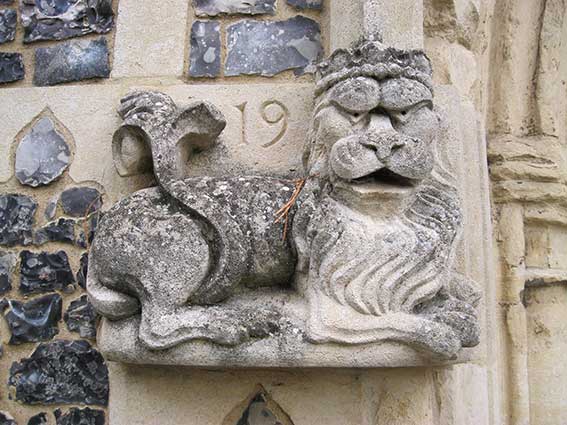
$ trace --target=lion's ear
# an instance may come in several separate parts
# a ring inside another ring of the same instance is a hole
[[[211,103],[206,101],[197,101],[182,110],[173,122],[172,126],[180,136],[176,144],[179,148],[183,145],[191,145],[192,148],[197,148],[203,150],[213,146],[226,126],[226,121],[221,111]]]
[[[121,177],[125,177],[143,174],[152,172],[153,168],[153,164],[151,148],[148,136],[140,127],[129,125],[122,125],[114,134],[112,143],[113,159],[116,170]]]

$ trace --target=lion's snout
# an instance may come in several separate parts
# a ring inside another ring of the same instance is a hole
[[[336,142],[331,150],[330,161],[331,169],[340,179],[350,181],[357,180],[378,172],[382,170],[409,179],[421,180],[429,175],[433,168],[433,156],[429,146],[420,139],[407,136],[399,133],[394,130],[386,130],[378,133],[374,131],[367,131],[362,134],[351,135]]]

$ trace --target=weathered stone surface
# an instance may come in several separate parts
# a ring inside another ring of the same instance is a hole
[[[320,10],[323,8],[323,1],[325,0],[287,0],[287,3],[293,7],[294,7],[301,10],[307,9],[311,9]]]
[[[48,421],[47,414],[45,413],[39,413],[31,418],[28,422],[28,425],[48,425]]]
[[[81,338],[94,339],[96,336],[96,325],[97,315],[92,305],[89,301],[87,296],[83,295],[79,299],[72,301],[64,316],[65,321],[70,332],[78,332]]]
[[[65,190],[61,195],[60,202],[61,200],[61,205],[65,214],[75,217],[85,217],[98,210],[102,207],[102,195],[97,189],[85,187],[78,187]]]
[[[25,73],[23,57],[20,53],[10,53],[0,52],[0,83],[6,83],[13,82],[24,79]]]
[[[49,242],[75,243],[75,221],[70,219],[60,218],[58,221],[47,224],[34,233],[34,245],[42,245]]]
[[[62,316],[62,299],[60,295],[56,294],[50,294],[25,303],[15,300],[5,300],[0,303],[0,308],[11,332],[10,345],[19,345],[24,343],[44,341],[50,340],[59,333],[58,323]]]
[[[17,11],[10,9],[0,10],[0,44],[15,40],[17,20]]]
[[[15,388],[15,400],[27,404],[82,404],[106,406],[108,402],[108,371],[104,360],[98,351],[93,348],[89,342],[83,340],[75,341],[58,340],[50,343],[41,343],[29,358],[13,363],[10,370],[9,385]]]
[[[16,255],[10,252],[5,252],[0,250],[0,295],[4,295],[12,289],[12,274],[14,270],[17,260]]]
[[[114,19],[111,0],[45,0],[41,1],[31,0],[21,0],[20,5],[21,21],[25,31],[24,36],[25,43],[43,40],[60,40],[92,33],[108,33],[112,28]]]
[[[249,1],[245,0],[193,0],[193,3],[197,16],[216,16],[220,14],[247,14],[251,15],[264,14],[274,14],[276,10],[276,0],[253,0]]]
[[[16,153],[16,164],[15,162],[16,176],[21,184],[27,185],[35,187],[47,185],[62,175],[64,171],[70,163],[70,148],[63,137],[55,128],[53,121],[48,117],[44,117],[39,120],[23,138],[19,144]]]
[[[56,290],[68,290],[74,282],[73,274],[69,264],[68,258],[66,253],[62,251],[52,254],[44,252],[38,254],[23,250],[20,254],[20,270],[21,276],[20,287],[20,291],[25,294],[46,292]]]
[[[63,415],[60,409],[58,409],[54,412],[56,419],[56,425],[105,425],[105,416],[104,411],[87,408],[81,409],[73,408]]]
[[[10,414],[6,412],[0,411],[0,425],[17,425],[16,421],[14,419]]]
[[[319,23],[305,17],[299,16],[285,21],[270,22],[266,21],[243,20],[227,27],[228,53],[225,66],[225,75],[229,76],[258,74],[265,76],[272,76],[286,70],[293,69],[298,74],[304,73],[307,66],[312,65],[318,60],[323,51],[321,43]]]
[[[78,284],[81,288],[86,289],[86,282],[88,270],[88,253],[83,253],[80,259],[80,264],[78,272],[77,270],[76,279]]]
[[[12,5],[14,2],[14,0],[0,0],[0,5],[4,6],[5,5]]]
[[[34,220],[34,215],[37,208],[37,203],[31,198],[23,195],[13,194],[4,194],[0,196],[0,245],[12,246],[17,245],[29,245],[32,241],[32,231]]]
[[[110,74],[109,52],[106,39],[102,37],[95,40],[87,40],[71,41],[51,47],[37,49],[35,55],[35,60],[36,66],[34,76],[34,84],[38,86],[49,86],[67,82],[78,81],[95,78],[108,78]]]
[[[454,271],[453,256],[463,219],[456,181],[434,154],[441,131],[433,100],[430,62],[422,51],[398,51],[371,40],[348,50],[339,50],[317,67],[315,118],[305,150],[305,175],[313,177],[295,182],[267,177],[183,177],[178,160],[184,141],[189,152],[198,139],[201,151],[210,146],[223,127],[222,117],[215,116],[212,106],[180,110],[166,94],[138,91],[123,99],[119,111],[125,122],[114,137],[142,135],[154,154],[154,173],[160,187],[140,191],[117,204],[105,216],[91,250],[87,289],[94,307],[109,320],[103,321],[99,342],[110,356],[140,363],[165,362],[198,365],[303,365],[336,366],[354,355],[350,366],[412,365],[416,361],[404,348],[431,361],[453,361],[463,348],[477,346],[480,332],[476,308],[482,294],[474,282]]]
[[[193,77],[217,77],[220,73],[221,57],[220,23],[211,21],[197,21],[193,23],[191,33],[191,46],[189,75]]]

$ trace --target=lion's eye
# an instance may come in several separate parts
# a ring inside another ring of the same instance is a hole
[[[349,120],[352,124],[356,124],[360,122],[365,119],[368,115],[368,113],[366,112],[362,112],[350,113],[346,112],[347,117],[348,115]]]
[[[426,107],[430,107],[432,106],[430,101],[426,100],[418,103],[412,106],[405,109],[397,110],[389,110],[388,113],[390,117],[398,122],[403,123],[407,122],[416,112]]]

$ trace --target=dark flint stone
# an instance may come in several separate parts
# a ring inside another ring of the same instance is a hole
[[[79,225],[82,230],[81,231],[77,240],[77,245],[82,248],[86,248],[93,242],[98,226],[102,213],[98,212],[91,215],[88,219],[84,220],[80,220]],[[85,229],[88,236],[88,244],[87,241],[87,237],[85,234]]]
[[[0,245],[12,246],[19,245],[29,245],[32,241],[32,231],[34,219],[34,215],[37,208],[36,202],[31,198],[23,195],[13,194],[0,195]]]
[[[24,79],[25,73],[23,59],[22,54],[18,53],[10,53],[0,52],[0,83],[6,83],[18,81]]]
[[[220,25],[218,22],[204,21],[197,21],[192,24],[191,39],[190,68],[188,73],[193,77],[217,77],[220,73],[221,60],[220,57],[221,50],[220,31]]]
[[[20,270],[21,276],[20,287],[20,291],[25,294],[47,292],[55,290],[68,290],[75,280],[66,253],[62,251],[52,254],[44,252],[38,254],[23,250],[20,254]]]
[[[83,253],[80,259],[80,265],[76,275],[76,280],[80,287],[84,289],[86,289],[86,281],[88,270],[88,253]]]
[[[75,244],[75,221],[70,219],[60,218],[57,222],[49,223],[36,232],[34,236],[34,244],[38,245],[42,245],[49,242],[60,242]]]
[[[22,0],[20,3],[21,21],[25,31],[24,38],[25,43],[42,40],[60,40],[92,33],[107,33],[113,28],[113,19],[112,0]]]
[[[284,21],[265,21],[243,20],[229,26],[227,30],[228,48],[228,55],[225,65],[225,75],[229,76],[246,75],[253,75],[272,76],[286,70],[293,69],[297,75],[303,74],[308,66],[316,63],[323,51],[321,41],[319,24],[313,20],[300,16]]]
[[[105,425],[105,416],[104,411],[87,408],[83,409],[71,408],[68,413],[64,414],[58,408],[54,413],[56,420],[56,425]]]
[[[57,198],[49,201],[45,209],[44,214],[45,218],[48,220],[53,220],[55,217],[57,209],[58,200]]]
[[[275,14],[276,9],[275,0],[259,0],[255,1],[243,0],[193,0],[193,4],[196,12],[196,15],[201,17],[208,16],[216,16],[220,14],[247,14],[251,15],[264,14]]]
[[[301,10],[308,9],[321,10],[323,6],[323,0],[287,0],[287,3],[293,7]]]
[[[53,121],[48,117],[44,117],[39,120],[23,138],[19,144],[16,153],[16,160],[15,164],[16,176],[21,184],[35,187],[47,185],[61,176],[70,163],[70,148],[63,137],[55,128]]]
[[[34,416],[28,421],[28,425],[47,425],[48,423],[47,414],[45,413],[41,413]]]
[[[70,341],[60,340],[48,343],[41,343],[29,358],[12,363],[8,385],[15,388],[15,400],[27,404],[81,404],[106,406],[108,402],[109,385],[108,378],[108,369],[100,353],[92,347],[90,343],[84,340]]]
[[[34,84],[37,86],[49,86],[67,82],[78,81],[95,78],[108,78],[110,74],[109,54],[106,39],[102,37],[96,40],[87,40],[73,41],[45,48],[38,48],[35,53],[35,61],[36,65],[34,77]]]
[[[17,425],[16,421],[14,419],[9,413],[5,412],[0,412],[0,425]]]
[[[15,40],[17,18],[17,11],[10,9],[0,10],[0,44]]]
[[[268,424],[272,424],[276,425],[281,423],[275,415],[268,406],[267,398],[263,392],[259,392],[250,402],[250,403],[237,423],[237,425],[247,425]]]
[[[14,2],[14,0],[0,0],[0,5],[4,6],[5,5],[12,5]]]
[[[46,341],[50,340],[59,333],[58,323],[62,316],[62,298],[57,294],[52,294],[24,303],[14,300],[3,300],[0,304],[0,309],[3,313],[11,332],[10,345],[19,345],[24,343]]]
[[[0,251],[0,295],[3,295],[9,292],[12,288],[12,276],[17,260],[16,255],[8,252]]]
[[[87,296],[83,295],[79,299],[72,302],[64,316],[65,321],[70,332],[78,332],[81,338],[94,339],[96,338],[96,325],[97,315],[92,305],[89,301]]]
[[[97,189],[85,187],[79,187],[77,188],[72,188],[64,191],[61,195],[61,204],[65,214],[75,217],[85,217],[98,210],[102,207],[102,195]]]

